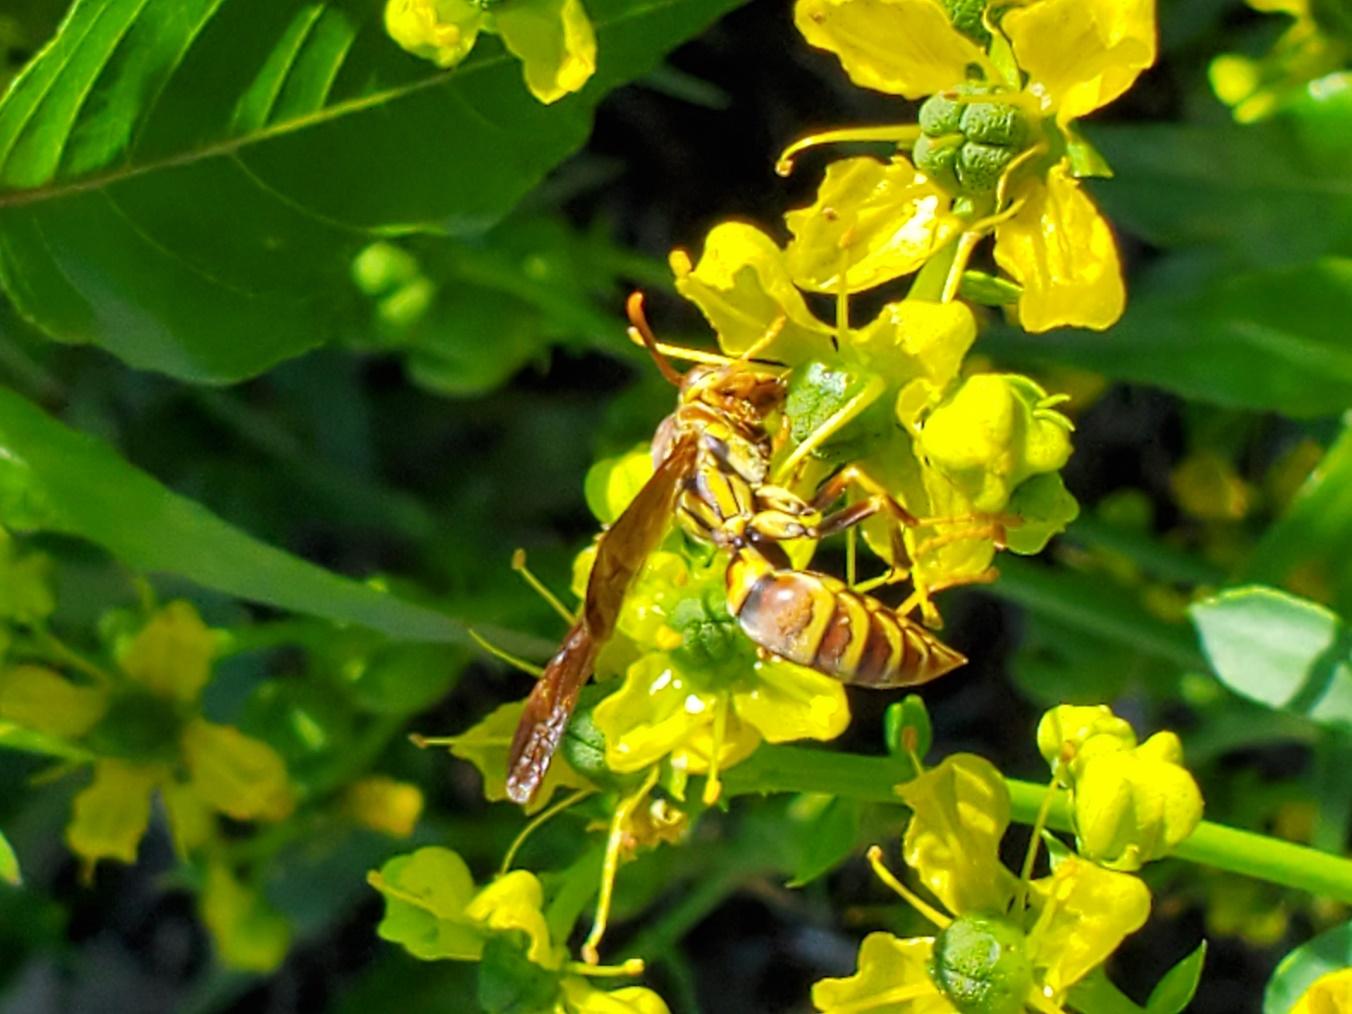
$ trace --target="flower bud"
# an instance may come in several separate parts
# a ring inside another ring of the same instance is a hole
[[[1046,712],[1039,723],[1036,738],[1039,751],[1048,764],[1054,768],[1061,762],[1078,754],[1086,741],[1092,737],[1105,736],[1116,740],[1122,749],[1129,749],[1137,745],[1136,737],[1129,723],[1118,717],[1105,705],[1090,706],[1060,705]]]
[[[958,917],[936,936],[930,977],[945,996],[961,1014],[1020,1014],[1034,979],[1033,969],[1022,930],[1005,918],[991,914],[971,913]]]
[[[1201,818],[1203,803],[1196,781],[1181,764],[1182,750],[1176,734],[1160,732],[1135,749],[1125,749],[1111,736],[1091,737],[1072,766],[1073,792],[1072,813],[1081,854],[1109,868],[1134,871],[1146,862],[1163,856],[1192,833]]]
[[[970,377],[926,418],[920,433],[919,447],[931,464],[969,500],[974,511],[1001,512],[1016,486],[1033,475],[1058,471],[1069,458],[1071,422],[1051,407],[1055,402],[1034,381],[1018,375],[980,374]]]

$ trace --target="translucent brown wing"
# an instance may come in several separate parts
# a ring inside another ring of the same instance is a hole
[[[527,805],[539,790],[600,648],[612,634],[627,591],[648,556],[659,543],[672,516],[681,480],[692,471],[699,442],[693,434],[675,441],[666,458],[611,527],[602,534],[589,580],[581,619],[574,625],[549,663],[528,698],[509,752],[506,788],[510,800]]]

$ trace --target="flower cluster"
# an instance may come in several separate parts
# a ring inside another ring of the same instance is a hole
[[[630,986],[611,991],[596,989],[590,980],[597,976],[633,976],[642,973],[641,961],[607,969],[568,961],[565,949],[553,940],[541,883],[532,873],[520,870],[501,874],[485,887],[477,888],[463,858],[449,849],[430,847],[392,859],[368,878],[385,899],[386,913],[377,931],[382,938],[400,945],[418,959],[479,962],[477,1008],[486,1012],[528,1011],[546,1014],[668,1014],[668,1007],[658,995],[644,987]]]
[[[392,39],[409,52],[446,68],[453,68],[470,55],[481,33],[498,34],[507,50],[522,62],[526,85],[538,101],[549,104],[581,89],[594,73],[596,65],[596,43],[592,25],[580,0],[386,0],[385,26]]]
[[[1101,809],[1114,811],[1106,820],[1113,832],[1136,841],[1159,841],[1162,823],[1179,832],[1172,844],[1189,834],[1200,818],[1201,799],[1185,770],[1168,777],[1156,788],[1160,808],[1125,812],[1115,804],[1115,788],[1102,778],[1080,781],[1075,792],[1080,855],[1055,848],[1048,876],[1031,878],[1041,827],[1035,827],[1028,858],[1019,877],[1003,866],[997,853],[1010,821],[1010,792],[998,771],[980,756],[956,754],[897,789],[913,813],[902,842],[902,856],[924,887],[947,911],[937,910],[894,878],[882,865],[878,849],[870,855],[881,878],[938,928],[935,936],[903,939],[882,931],[867,936],[861,947],[855,976],[820,981],[813,989],[813,1003],[825,1014],[883,1010],[904,1014],[980,1011],[984,1014],[1015,1014],[1027,1010],[1051,1014],[1074,1006],[1071,990],[1147,920],[1151,892],[1137,876],[1108,867],[1084,849],[1085,837],[1103,834]],[[1121,754],[1134,748],[1135,738],[1128,725],[1105,708],[1060,709],[1047,714],[1039,728],[1039,746],[1053,746],[1058,781],[1066,758],[1095,743],[1115,742]],[[1163,846],[1147,856],[1135,854],[1137,861],[1161,856]],[[1130,761],[1121,760],[1128,772],[1135,774]]]
[[[808,219],[832,211],[841,224],[835,249],[795,259],[807,267],[803,281],[857,291],[912,272],[929,262],[943,265],[943,295],[956,293],[974,247],[987,235],[994,235],[994,259],[1012,286],[970,287],[968,293],[1009,291],[1022,327],[1038,332],[1065,324],[1105,329],[1120,317],[1126,300],[1112,230],[1079,186],[1080,177],[1107,174],[1107,166],[1074,128],[1074,121],[1118,98],[1156,57],[1153,0],[1031,0],[1027,2],[942,4],[935,0],[798,0],[795,20],[809,43],[834,53],[854,83],[923,102],[917,124],[833,131],[805,139],[788,150],[781,170],[788,171],[794,155],[813,144],[854,140],[892,142],[900,150],[886,163],[857,158],[831,166]],[[817,230],[796,230],[795,242],[818,241]],[[860,231],[854,221],[873,220]]]

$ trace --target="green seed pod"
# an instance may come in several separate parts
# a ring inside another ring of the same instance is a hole
[[[983,16],[988,0],[941,0],[953,26],[960,32],[984,47],[990,42],[991,36],[983,22]]]
[[[930,975],[943,994],[961,1014],[1022,1014],[1025,999],[1034,982],[1033,968],[1027,952],[1025,934],[1006,918],[992,914],[972,913],[957,918],[936,936]]]
[[[685,598],[673,609],[670,624],[682,637],[684,643],[672,653],[695,668],[717,667],[729,661],[746,648],[746,642],[735,619],[729,614],[725,603],[713,603],[701,598]]]
[[[960,125],[964,109],[961,104],[941,94],[935,94],[926,100],[919,109],[918,120],[922,133],[928,137],[935,137],[960,132]]]
[[[918,169],[931,179],[935,184],[952,193],[958,192],[961,187],[958,177],[956,166],[959,145],[951,142],[948,137],[936,141],[922,135],[915,143],[912,154],[914,163]]]
[[[957,153],[955,166],[957,178],[964,192],[974,195],[988,194],[995,191],[1004,170],[1017,153],[1009,148],[969,141],[961,146]]]
[[[961,111],[960,122],[961,133],[970,141],[1021,149],[1026,143],[1031,132],[1024,114],[1016,105],[997,102],[979,102],[964,106]]]

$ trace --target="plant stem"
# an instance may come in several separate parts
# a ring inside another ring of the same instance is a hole
[[[725,773],[724,791],[727,796],[789,792],[817,792],[869,802],[902,805],[892,788],[912,775],[911,765],[898,758],[859,755],[798,747],[762,746],[750,759]],[[1352,904],[1352,861],[1301,845],[1204,821],[1191,836],[1174,849],[1171,856]],[[1011,795],[1013,818],[1020,823],[1033,824],[1047,792],[1047,786],[1006,778]],[[1064,799],[1055,799],[1049,809],[1048,826],[1065,832],[1071,827]]]

